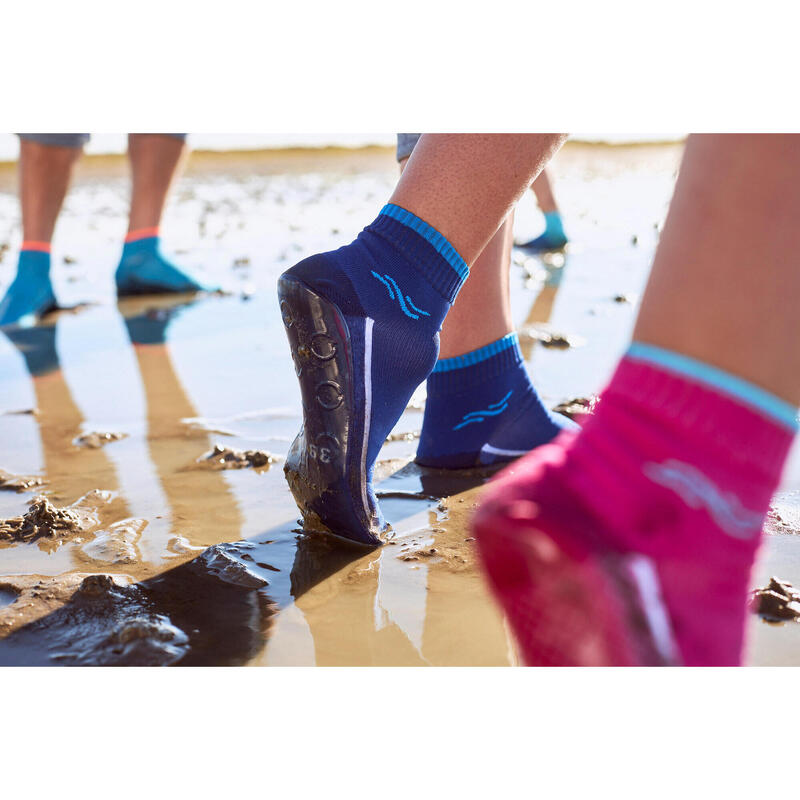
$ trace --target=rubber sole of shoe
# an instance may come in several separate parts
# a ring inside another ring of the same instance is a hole
[[[281,312],[301,390],[303,409],[303,427],[291,446],[283,469],[307,530],[324,533],[351,546],[374,547],[381,545],[379,516],[368,498],[364,457],[367,437],[365,433],[369,412],[366,388],[356,387],[353,337],[344,316],[335,304],[322,297],[297,278],[285,274],[279,279],[278,290]],[[361,415],[355,413],[357,405],[361,405]]]

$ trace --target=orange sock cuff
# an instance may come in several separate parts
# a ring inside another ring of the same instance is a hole
[[[32,251],[50,253],[51,251],[51,246],[50,242],[30,240],[26,240],[22,242],[21,251]]]
[[[153,227],[142,228],[131,231],[129,231],[125,238],[125,244],[143,239],[157,237],[159,236],[159,229],[158,225]]]

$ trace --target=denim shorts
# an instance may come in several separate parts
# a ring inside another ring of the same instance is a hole
[[[422,134],[397,133],[397,161],[399,162],[409,157],[421,136]]]
[[[24,140],[38,143],[43,145],[64,147],[71,148],[82,148],[90,139],[90,134],[86,133],[21,133],[17,135]],[[187,134],[163,134],[184,141],[186,138]]]

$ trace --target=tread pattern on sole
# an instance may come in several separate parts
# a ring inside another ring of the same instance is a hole
[[[377,517],[360,485],[362,470],[347,468],[351,464],[360,464],[363,435],[357,416],[352,413],[357,403],[363,402],[355,384],[351,333],[341,311],[298,279],[284,275],[279,281],[280,308],[301,390],[303,409],[303,427],[291,447],[284,469],[295,499],[303,515],[306,528],[327,533],[356,544],[375,546],[381,543],[374,530]]]

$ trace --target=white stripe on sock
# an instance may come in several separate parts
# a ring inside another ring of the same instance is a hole
[[[508,456],[517,456],[526,454],[529,450],[511,450],[496,448],[488,444],[484,444],[480,451],[483,452],[495,455]]]
[[[636,555],[628,558],[628,564],[631,573],[637,585],[642,603],[654,641],[659,652],[667,663],[675,664],[679,660],[676,646],[673,638],[669,616],[661,595],[660,584],[656,570],[652,562],[648,557],[641,555]]]
[[[364,415],[364,429],[362,445],[361,463],[362,475],[366,476],[366,462],[371,421],[371,389],[372,332],[374,322],[372,318],[366,317],[365,321],[364,342],[364,390],[365,394]],[[366,516],[371,518],[371,511],[367,495],[366,478],[362,482],[362,499]]]

